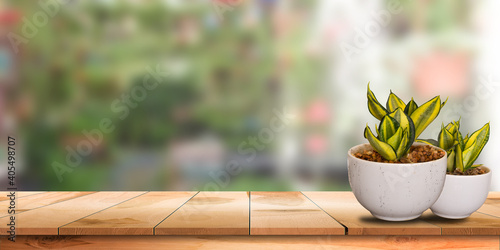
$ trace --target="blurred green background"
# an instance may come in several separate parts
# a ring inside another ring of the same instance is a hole
[[[365,142],[361,132],[366,123],[376,123],[366,110],[366,82],[371,81],[373,90],[383,101],[391,89],[406,101],[414,96],[419,104],[437,94],[450,97],[447,109],[425,135],[435,137],[441,123],[462,117],[465,129],[474,129],[492,120],[492,137],[480,160],[485,164],[499,162],[493,151],[500,145],[497,127],[498,113],[491,108],[499,105],[498,86],[477,92],[483,78],[494,77],[498,68],[498,35],[491,37],[497,4],[492,1],[478,3],[470,1],[239,1],[234,0],[190,1],[19,1],[5,1],[1,2],[2,39],[0,45],[2,54],[1,93],[2,135],[15,135],[18,140],[18,186],[25,190],[349,190],[346,166],[346,152],[352,146]],[[379,31],[365,36],[366,46],[357,46],[356,53],[346,57],[346,44],[355,45],[373,22],[378,22]],[[163,72],[160,83],[149,91],[143,84],[156,81],[150,71]],[[103,119],[109,119],[114,129],[109,133],[99,130]],[[102,141],[93,144],[87,133],[102,133]],[[388,12],[388,6],[396,2],[401,12]],[[273,120],[284,126],[278,131],[272,129]],[[384,12],[389,14],[387,25],[381,25]],[[2,183],[6,186],[6,172],[1,170]],[[277,113],[288,113],[286,123]],[[14,40],[12,34],[20,35],[26,40]],[[69,155],[90,149],[90,154]],[[237,171],[227,171],[233,163]],[[498,178],[492,188],[500,188]]]

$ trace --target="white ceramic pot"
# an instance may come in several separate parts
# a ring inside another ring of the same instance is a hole
[[[372,150],[371,144],[363,144],[351,148],[348,152],[348,171],[350,186],[356,198],[362,206],[368,210],[377,218],[390,221],[402,221],[411,220],[417,218],[435,202],[441,193],[445,181],[447,161],[447,155],[437,160],[421,163],[410,163],[406,164],[400,163],[384,163],[374,162],[356,158],[353,154],[367,150]],[[413,145],[425,145],[420,143],[416,143]]]
[[[432,205],[431,209],[433,213],[441,217],[451,219],[460,219],[468,217],[482,206],[486,199],[489,192],[492,174],[489,168],[483,167],[481,168],[486,169],[487,173],[480,175],[446,175],[446,181],[442,192],[438,200]]]

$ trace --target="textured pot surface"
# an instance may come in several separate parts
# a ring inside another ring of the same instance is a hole
[[[432,212],[438,216],[450,219],[460,219],[465,218],[480,208],[486,200],[490,187],[492,174],[490,168],[483,167],[488,172],[481,175],[475,175],[469,176],[465,175],[446,175],[446,181],[442,192],[439,198],[431,208]]]
[[[446,175],[447,156],[446,155],[440,159],[428,162],[407,164],[383,163],[373,162],[357,158],[353,155],[364,150],[372,150],[371,144],[363,144],[351,148],[348,153],[348,172],[350,185],[353,192],[360,204],[368,210],[376,217],[380,219],[392,221],[400,221],[409,220],[417,218],[437,200],[443,188]],[[425,145],[416,142],[414,145]]]

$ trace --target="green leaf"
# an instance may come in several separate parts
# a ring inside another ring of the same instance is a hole
[[[397,159],[399,159],[404,156],[408,153],[408,149],[411,147],[412,143],[410,143],[410,139],[409,132],[406,128],[403,132],[401,141],[399,146],[396,152]]]
[[[465,146],[461,132],[458,129],[457,132],[455,134],[455,138],[456,144],[461,147],[462,151],[464,150]]]
[[[408,130],[408,144],[406,149],[405,147],[405,151],[408,151],[415,140],[416,139],[415,132],[415,127],[412,120],[404,112],[400,107],[393,112],[388,115],[390,116],[397,120],[402,128]]]
[[[453,172],[454,168],[455,158],[455,153],[454,151],[450,151],[452,152],[448,155],[447,164],[447,171],[449,172]]]
[[[471,146],[463,151],[464,171],[465,170],[466,170],[471,166],[472,166],[473,161],[469,166],[469,163],[471,159],[474,147],[476,143],[475,141],[470,145]]]
[[[444,107],[448,100],[448,96],[447,98],[442,104],[441,102],[441,107],[440,108],[442,109]]]
[[[439,144],[437,140],[431,139],[417,139],[414,141],[418,142],[423,143],[434,146],[439,147]]]
[[[383,157],[387,160],[396,160],[396,154],[392,147],[388,144],[377,139],[373,134],[369,126],[366,126],[364,134],[365,138],[367,138],[370,143],[370,144],[374,149],[376,151]]]
[[[439,147],[445,150],[449,150],[452,147],[454,143],[454,138],[453,136],[449,131],[445,129],[444,124],[442,124],[442,127],[440,132],[438,136]]]
[[[436,95],[436,97],[425,103],[415,110],[410,116],[414,123],[415,127],[415,137],[417,138],[438,115],[441,108],[441,104],[440,97]]]
[[[451,122],[445,125],[447,126],[443,127],[450,132],[450,134],[454,135],[455,133],[458,129],[455,124],[454,122]]]
[[[490,132],[490,127],[489,123],[487,123],[480,129],[471,134],[469,138],[465,147],[467,150],[471,150],[470,156],[464,163],[464,164],[466,168],[471,166],[478,157],[481,152],[488,141],[489,140]]]
[[[394,111],[398,108],[400,108],[404,110],[406,105],[405,104],[400,98],[391,91],[387,101],[386,106],[388,112],[392,112]]]
[[[370,112],[373,116],[379,120],[380,120],[388,113],[386,109],[380,104],[372,91],[370,90],[369,85],[371,83],[368,83],[367,93],[368,101],[368,108]]]
[[[395,152],[398,149],[401,143],[403,135],[403,130],[400,126],[397,131],[394,133],[392,137],[385,141],[394,149]]]
[[[462,171],[463,173],[464,169],[463,158],[462,149],[460,145],[456,145],[455,148],[455,164],[456,168]]]
[[[418,106],[414,100],[413,97],[408,103],[405,108],[404,111],[406,114],[410,116],[418,107]]]
[[[474,141],[483,141],[485,145],[488,139],[489,139],[490,127],[489,123],[487,123],[481,128],[476,131],[470,135],[469,140],[469,141],[466,145],[467,149]]]
[[[463,139],[465,145],[467,145],[469,138],[469,134],[467,134]]]
[[[395,119],[387,115],[382,118],[378,130],[379,139],[385,142],[387,142],[388,139],[394,135],[400,126],[399,122]]]
[[[455,135],[456,131],[460,130],[459,129],[459,125],[457,126],[458,125],[454,122],[451,122],[445,126],[445,128],[450,134]]]

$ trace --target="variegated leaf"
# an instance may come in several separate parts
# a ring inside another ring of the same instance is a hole
[[[414,100],[413,98],[412,98],[405,107],[404,110],[404,111],[409,117],[418,107],[418,106]]]
[[[415,125],[415,136],[417,139],[420,135],[439,114],[439,112],[441,109],[441,99],[438,95],[432,99],[416,109],[411,115],[410,117],[413,121]]]
[[[371,91],[369,87],[369,82],[368,85],[367,91],[368,103],[368,107],[369,111],[373,116],[379,120],[380,120],[388,113],[387,111],[379,102],[372,91]]]
[[[441,108],[441,104],[440,97],[436,95],[436,97],[425,103],[415,110],[410,116],[414,123],[415,129],[415,137],[417,138],[438,115]]]
[[[448,100],[448,98],[442,103],[441,104],[441,109],[444,107]]]
[[[464,170],[463,156],[463,152],[461,147],[460,145],[456,145],[455,148],[455,167],[463,172]]]
[[[464,170],[468,169],[472,164],[469,165],[469,163],[473,155],[472,155],[474,151],[473,151],[476,144],[475,140],[468,148],[463,151],[463,158],[464,166]]]
[[[416,139],[415,132],[415,127],[413,121],[404,112],[400,107],[393,112],[388,115],[390,116],[397,120],[402,128],[407,130],[408,132],[408,144],[406,148],[405,147],[405,151],[408,151],[415,140]]]
[[[488,142],[490,134],[490,127],[489,123],[487,123],[480,129],[471,134],[469,138],[465,147],[466,148],[471,150],[471,154],[469,158],[464,163],[465,167],[467,168],[473,165],[475,160],[476,160],[486,144]]]
[[[469,138],[469,134],[467,134],[463,139],[465,145],[467,145]]]
[[[400,126],[397,130],[386,142],[396,151],[399,147],[401,143],[403,135],[403,130]]]
[[[415,142],[425,143],[426,144],[434,146],[439,147],[439,144],[437,140],[431,139],[416,139]]]
[[[445,127],[445,128],[450,134],[455,135],[456,131],[458,131],[459,128],[457,126],[454,122],[452,122],[448,123]]]
[[[447,163],[447,170],[448,172],[452,172],[454,169],[455,157],[455,153],[454,151],[450,151],[452,152],[448,154]]]
[[[410,143],[410,137],[408,129],[404,129],[402,134],[402,138],[399,146],[396,151],[396,155],[398,159],[399,159],[404,156],[408,153],[408,149],[411,147],[412,143],[411,141]]]
[[[394,111],[398,108],[400,108],[404,110],[406,105],[405,104],[400,98],[391,91],[387,101],[386,106],[388,112],[392,112]]]
[[[374,136],[369,126],[366,126],[364,134],[365,138],[367,138],[370,143],[370,144],[374,149],[376,151],[383,157],[387,160],[396,160],[396,154],[392,147],[388,144],[384,142],[381,141]]]
[[[382,119],[378,128],[378,133],[379,137],[378,138],[382,141],[387,142],[387,141],[390,137],[394,135],[400,126],[399,122],[395,119],[390,116],[386,115]]]
[[[461,147],[462,151],[465,149],[465,146],[461,132],[458,129],[457,132],[455,134],[455,141],[458,145],[459,146]]]
[[[443,124],[440,132],[438,136],[439,147],[445,150],[448,150],[453,146],[454,142],[454,137],[449,131],[445,129],[444,124]]]

